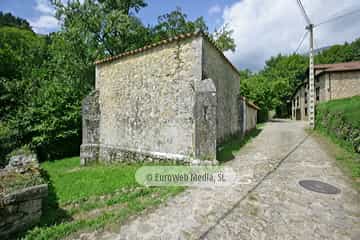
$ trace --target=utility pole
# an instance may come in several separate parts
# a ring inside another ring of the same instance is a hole
[[[313,129],[315,126],[315,108],[316,100],[314,74],[314,36],[313,34],[314,28],[318,27],[321,25],[346,17],[346,16],[356,14],[360,12],[360,8],[354,10],[341,15],[336,15],[333,17],[317,24],[313,25],[310,19],[306,12],[301,0],[296,0],[298,6],[304,18],[307,23],[306,30],[310,32],[310,37],[309,70],[309,88],[308,101],[309,105],[308,112],[308,119],[310,124],[310,128]],[[298,51],[302,44],[302,43],[306,36],[306,32],[304,37],[301,41],[299,46],[296,52]]]
[[[308,119],[310,124],[310,128],[314,130],[315,124],[315,93],[314,68],[314,40],[313,31],[315,26],[314,25],[311,21],[305,10],[305,9],[302,4],[301,0],[297,0],[297,3],[308,25],[306,26],[306,30],[308,30],[310,34],[310,43],[309,64],[309,88],[308,101],[309,105],[308,112]]]
[[[309,95],[308,93],[309,99],[309,111],[308,116],[311,130],[312,129],[314,129],[315,125],[315,105],[316,101],[315,96],[315,91],[314,70],[314,38],[313,33],[314,25],[310,23],[306,28],[310,33],[310,43],[309,64]]]

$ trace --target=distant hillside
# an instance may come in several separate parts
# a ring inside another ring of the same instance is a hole
[[[28,21],[24,19],[14,16],[10,13],[3,13],[1,10],[0,12],[0,27],[8,26],[9,27],[15,27],[28,30],[31,31],[33,31]]]

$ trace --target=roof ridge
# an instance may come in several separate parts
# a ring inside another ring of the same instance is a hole
[[[348,62],[341,62],[337,63],[321,64],[315,64],[315,68],[316,66],[321,67],[325,67],[340,66],[345,66],[355,64],[360,64],[360,61],[352,61]]]
[[[149,44],[145,45],[142,47],[131,50],[126,51],[116,55],[107,57],[96,61],[94,62],[95,64],[96,65],[116,60],[120,58],[138,53],[143,52],[150,49],[169,43],[175,42],[176,41],[193,37],[200,35],[206,36],[208,38],[207,34],[202,31],[194,31],[196,32],[192,32],[180,34],[166,39],[160,40],[156,42]]]

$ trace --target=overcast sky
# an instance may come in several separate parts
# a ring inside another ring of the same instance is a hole
[[[202,15],[211,31],[225,24],[234,30],[234,36],[237,46],[235,53],[230,52],[225,53],[235,65],[242,69],[248,68],[252,70],[259,70],[264,66],[265,60],[278,53],[287,54],[295,51],[305,31],[305,22],[295,0],[146,0],[149,6],[141,10],[139,16],[145,24],[152,24],[156,23],[157,16],[169,12],[179,6],[192,20]],[[0,11],[9,12],[15,15],[27,19],[35,31],[39,33],[47,33],[59,30],[59,24],[53,16],[54,11],[47,0],[0,0]],[[327,24],[322,25],[315,29],[316,47],[323,47],[347,41],[350,42],[360,37],[360,10],[356,13]],[[360,0],[302,0],[304,6],[310,17],[311,21],[315,24],[336,16],[342,15],[360,9]],[[308,37],[299,52],[307,52],[308,45]]]

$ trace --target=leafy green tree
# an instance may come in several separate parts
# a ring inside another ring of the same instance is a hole
[[[149,37],[148,29],[144,27],[140,20],[132,14],[132,10],[138,12],[140,8],[147,5],[143,1],[137,0],[122,1],[110,0],[95,1],[91,0],[85,0],[82,4],[77,0],[71,0],[65,5],[59,0],[52,0],[56,10],[56,16],[63,22],[62,31],[66,40],[71,42],[75,45],[86,46],[86,51],[80,50],[84,54],[94,60],[107,55],[115,55],[128,50],[142,46],[149,41]]]
[[[78,154],[81,137],[81,101],[94,86],[95,71],[94,60],[129,50],[166,38],[183,33],[198,31],[209,32],[202,17],[190,22],[180,9],[159,17],[159,23],[153,27],[145,27],[135,15],[147,4],[142,0],[85,0],[81,2],[77,0],[70,0],[65,4],[59,0],[52,0],[56,10],[56,16],[62,23],[61,30],[44,37],[24,29],[21,19],[12,18],[15,27],[0,27],[0,138],[0,160],[8,152],[14,148],[26,144],[39,153],[42,159],[59,158],[68,155]],[[225,28],[216,32],[213,37],[224,51],[235,48],[231,36],[231,32]]]
[[[295,54],[290,55],[280,55],[274,56],[267,60],[264,69],[257,74],[253,74],[248,71],[240,71],[241,77],[241,86],[242,94],[247,97],[254,100],[258,105],[267,110],[276,109],[278,116],[287,116],[290,112],[291,106],[290,104],[291,98],[297,88],[306,78],[309,61],[307,56]],[[342,45],[336,45],[324,50],[319,54],[315,56],[315,61],[318,65],[320,63],[327,64],[360,60],[360,39],[358,39],[351,43],[346,43]],[[267,89],[267,91],[264,90],[264,85]]]
[[[241,91],[242,95],[251,99],[262,108],[263,111],[267,111],[277,109],[278,115],[287,115],[288,102],[292,95],[294,90],[304,79],[308,61],[306,56],[294,54],[286,56],[280,55],[270,58],[266,63],[264,69],[256,74],[252,74],[249,70],[241,71]]]
[[[353,42],[349,44],[350,43],[346,43],[343,45],[335,45],[323,51],[315,57],[315,62],[318,63],[328,64],[335,63],[353,61],[360,61],[360,39],[358,39]]]
[[[41,160],[54,159],[78,154],[81,141],[81,104],[82,98],[78,97],[82,95],[81,90],[74,85],[72,79],[66,79],[54,78],[49,81],[43,81],[37,94],[32,97],[28,105],[19,111],[15,117],[10,120],[10,127],[14,130],[16,138],[21,143],[28,143],[32,149],[36,150]]]
[[[13,16],[11,13],[3,13],[1,10],[0,12],[0,27],[8,26],[9,27],[14,27],[24,29],[30,31],[32,31],[32,29],[29,23],[29,22],[24,19]]]
[[[0,27],[0,108],[0,120],[6,119],[11,113],[15,112],[19,105],[23,104],[27,101],[26,96],[32,95],[36,88],[39,79],[31,77],[38,75],[41,71],[40,67],[41,67],[47,54],[46,49],[46,43],[45,39],[28,30],[11,27]]]
[[[227,24],[226,24],[218,30],[215,30],[212,36],[213,36],[214,39],[216,44],[222,51],[226,51],[230,50],[234,52],[236,48],[235,40],[232,38],[233,30],[230,30]]]
[[[174,36],[191,32],[200,31],[207,32],[208,29],[203,18],[201,17],[197,18],[194,22],[187,19],[187,15],[182,12],[181,8],[177,7],[176,10],[158,17],[158,23],[154,26],[152,30],[153,38],[152,38],[154,42],[172,37]]]
[[[46,38],[37,35],[33,32],[23,28],[11,27],[0,27],[0,117],[0,166],[6,164],[5,155],[15,148],[21,146],[23,143],[19,134],[19,130],[10,123],[12,119],[22,120],[21,114],[31,100],[37,93],[41,80],[41,75],[44,74],[42,66],[47,57],[47,51]]]
[[[225,51],[229,50],[234,51],[236,47],[235,41],[231,36],[233,32],[231,29],[230,31],[227,24],[212,34],[209,33],[208,28],[202,16],[193,21],[189,20],[186,14],[182,12],[181,8],[177,7],[175,10],[169,13],[162,15],[158,17],[158,23],[152,29],[152,41],[155,42],[164,39],[191,32],[201,31],[207,34],[215,43],[220,50]]]

